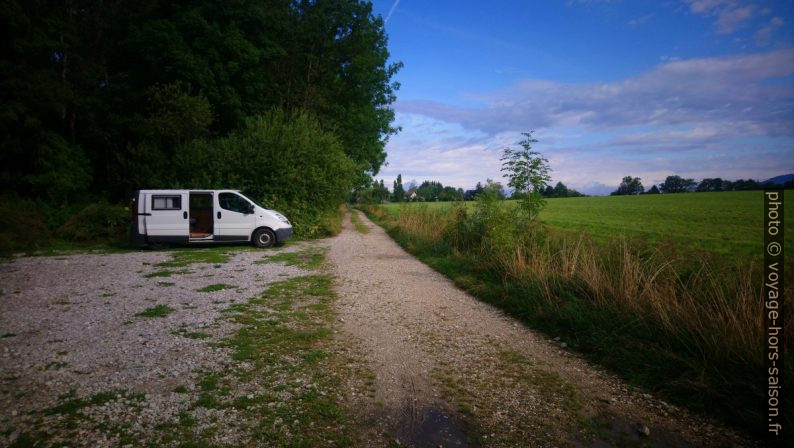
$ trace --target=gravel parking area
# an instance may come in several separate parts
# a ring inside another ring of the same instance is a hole
[[[242,247],[227,247],[228,261],[215,263],[193,263],[182,266],[167,266],[176,251],[89,254],[49,257],[21,257],[0,265],[0,424],[0,446],[24,442],[26,437],[44,438],[50,443],[71,440],[85,446],[138,445],[154,427],[183,418],[189,403],[197,399],[196,383],[200,376],[229,368],[229,350],[216,343],[239,328],[231,319],[222,319],[222,311],[263,291],[269,284],[307,273],[299,268],[276,263],[255,263],[264,257],[300,248],[298,244],[285,249],[263,251]],[[201,409],[191,414],[199,431],[203,420],[222,421],[227,410]],[[217,441],[234,441],[234,424],[212,436]],[[218,249],[191,249],[195,251],[210,251]]]

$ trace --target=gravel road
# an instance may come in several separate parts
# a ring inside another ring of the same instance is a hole
[[[389,432],[399,443],[420,446],[636,446],[742,446],[748,443],[734,433],[708,421],[692,417],[684,411],[633,388],[588,363],[565,348],[564,342],[536,333],[489,305],[477,300],[400,248],[382,229],[360,214],[370,231],[365,234],[355,231],[347,219],[342,234],[331,240],[328,259],[337,278],[340,301],[340,315],[345,331],[361,342],[357,345],[375,373],[376,397],[368,403],[359,401],[360,415],[381,431]]]

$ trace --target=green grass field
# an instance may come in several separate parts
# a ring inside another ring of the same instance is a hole
[[[561,230],[587,233],[597,240],[623,235],[632,238],[642,238],[655,243],[665,243],[672,242],[686,246],[724,254],[763,255],[763,191],[739,191],[730,192],[658,195],[591,197],[549,199],[546,208],[541,212],[540,219],[550,227]],[[787,224],[794,221],[794,193],[787,191],[785,198],[785,211]],[[794,253],[794,229],[787,225],[785,241],[790,253]],[[388,204],[383,208],[392,213],[396,213],[398,208],[407,204]],[[428,207],[450,207],[452,203],[428,203]]]

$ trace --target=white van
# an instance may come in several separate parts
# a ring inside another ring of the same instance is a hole
[[[252,242],[256,246],[264,248],[288,240],[292,234],[292,227],[288,219],[277,211],[266,209],[256,204],[236,190],[139,190],[134,193],[132,207],[132,224],[131,235],[133,244],[140,246],[166,243],[195,244],[221,242]]]

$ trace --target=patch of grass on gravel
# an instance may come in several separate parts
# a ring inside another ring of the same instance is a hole
[[[250,250],[254,250],[254,248],[243,246],[238,247],[217,247],[201,249],[193,248],[181,248],[171,251],[172,260],[159,263],[155,266],[166,267],[184,267],[196,263],[204,263],[218,265],[228,262],[232,252]]]
[[[185,337],[191,339],[208,339],[211,335],[207,333],[196,331],[190,331],[186,328],[182,327],[172,332],[172,334]]]
[[[53,428],[46,430],[38,430],[32,433],[22,433],[11,446],[15,447],[42,446],[77,446],[73,441],[80,441],[83,435],[83,425],[89,422],[93,423],[93,419],[84,410],[94,407],[100,407],[117,400],[123,400],[130,412],[140,412],[144,398],[143,394],[120,390],[103,391],[87,397],[79,397],[75,390],[71,391],[58,397],[58,404],[43,411],[43,415],[58,416],[57,433],[62,442],[54,443],[51,437]],[[103,422],[99,422],[95,428],[110,437],[118,436],[120,443],[128,438],[126,434],[128,427],[110,426]]]
[[[272,284],[265,292],[245,303],[234,304],[225,310],[223,319],[229,319],[240,325],[239,331],[218,344],[231,350],[234,366],[222,372],[203,372],[196,386],[197,396],[190,407],[177,420],[161,425],[157,444],[164,445],[179,442],[190,446],[201,445],[209,439],[205,436],[217,430],[212,425],[196,430],[197,416],[207,412],[201,408],[223,411],[232,409],[252,429],[239,444],[243,446],[349,446],[358,432],[343,403],[345,390],[340,387],[351,374],[348,359],[340,355],[330,327],[336,320],[332,303],[335,299],[331,277],[324,275],[307,275]],[[237,390],[249,391],[241,395]],[[220,421],[213,425],[228,424]]]
[[[226,289],[231,289],[236,288],[236,286],[222,283],[217,283],[219,284],[212,284],[197,290],[199,292],[214,292]]]
[[[138,248],[131,247],[125,242],[89,242],[85,243],[62,240],[55,240],[38,250],[29,250],[19,251],[25,253],[26,255],[35,256],[53,257],[83,254],[89,253],[94,254],[112,254],[138,252]]]
[[[164,317],[176,310],[166,305],[161,305],[163,304],[148,308],[141,312],[136,314],[135,316],[140,317]]]
[[[539,432],[535,428],[573,428],[578,424],[583,432],[582,405],[574,387],[566,382],[556,373],[533,363],[520,353],[509,350],[502,350],[492,355],[484,356],[461,371],[454,360],[442,360],[432,374],[442,387],[442,397],[455,404],[462,415],[467,436],[473,438],[472,442],[478,445],[513,446],[553,446],[565,443],[570,434],[545,431]],[[539,399],[534,405],[528,406],[515,402],[513,396],[535,396]],[[500,412],[510,414],[513,423],[507,425],[497,417]]]
[[[167,282],[159,281],[161,282],[157,282],[157,286],[164,287],[169,287],[174,285],[176,283],[171,282]]]
[[[360,220],[359,212],[355,210],[351,212],[351,221],[354,226],[355,230],[360,233],[365,234],[369,233],[370,229]]]
[[[254,262],[255,264],[278,263],[283,263],[289,266],[295,266],[309,270],[315,270],[322,266],[325,258],[325,249],[317,247],[310,247],[304,250],[293,252],[284,252],[274,255],[265,257]]]
[[[68,367],[69,364],[65,362],[51,362],[47,364],[40,370],[59,370],[63,368]]]
[[[180,274],[187,274],[192,272],[186,269],[181,270],[163,270],[152,272],[143,276],[144,278],[165,277],[169,277],[173,275]]]
[[[59,401],[57,405],[44,411],[45,415],[63,415],[65,418],[65,427],[69,429],[76,429],[77,421],[85,417],[80,415],[80,411],[86,408],[94,406],[102,406],[114,400],[121,399],[130,400],[138,402],[143,401],[143,394],[136,394],[121,390],[114,390],[97,393],[89,397],[83,398],[78,397],[75,391],[71,391],[58,397]]]

